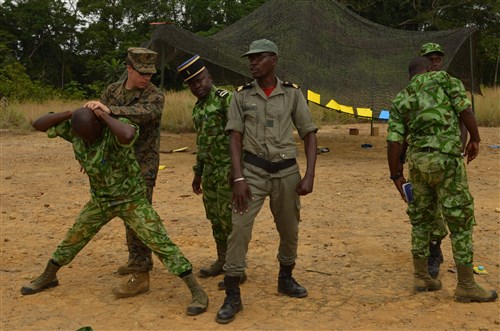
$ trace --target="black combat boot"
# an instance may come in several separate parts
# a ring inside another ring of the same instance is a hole
[[[240,280],[240,276],[225,276],[224,279],[226,290],[226,296],[223,304],[219,310],[216,317],[216,322],[222,324],[227,324],[231,322],[235,319],[236,314],[243,309],[243,305],[241,300],[239,284]]]
[[[439,274],[440,266],[444,261],[442,251],[440,247],[441,243],[441,240],[431,240],[429,244],[429,247],[430,255],[428,258],[428,271],[430,276],[435,279],[437,278]]]
[[[278,279],[278,292],[293,297],[299,298],[306,297],[308,293],[306,289],[296,282],[292,275],[292,271],[294,268],[295,264],[290,265],[286,265],[280,264],[280,269]]]
[[[247,279],[247,276],[245,272],[243,272],[240,277],[240,281],[239,284],[241,285],[245,283]],[[220,290],[224,290],[226,289],[224,280],[218,283],[218,289]]]

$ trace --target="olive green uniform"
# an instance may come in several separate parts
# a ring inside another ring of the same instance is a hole
[[[245,261],[254,221],[263,204],[266,197],[270,197],[270,206],[280,238],[277,258],[282,265],[293,265],[297,256],[298,236],[298,227],[300,219],[300,199],[295,189],[301,178],[298,165],[294,161],[298,153],[293,134],[294,125],[302,139],[309,133],[317,131],[305,99],[298,86],[277,79],[276,87],[268,98],[255,81],[239,88],[229,108],[227,131],[236,131],[242,133],[242,147],[244,160],[242,165],[243,174],[249,186],[254,199],[248,201],[248,211],[242,214],[236,212],[232,213],[233,230],[228,240],[228,251],[224,268],[227,276],[239,276],[245,269],[246,265]],[[245,161],[247,153],[269,162],[273,162],[273,166],[267,170]],[[273,167],[282,161],[291,165],[283,169]]]

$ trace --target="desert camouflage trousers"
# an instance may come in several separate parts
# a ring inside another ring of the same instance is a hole
[[[429,256],[429,242],[432,229],[439,209],[442,213],[442,217],[450,232],[454,260],[457,265],[470,265],[473,260],[473,247],[472,234],[475,223],[473,198],[469,191],[464,162],[462,158],[434,152],[418,152],[409,154],[408,160],[410,175],[410,180],[413,184],[415,201],[409,205],[407,210],[412,226],[412,254],[414,258],[425,258]]]
[[[130,227],[124,221],[126,232],[126,240],[129,253],[128,264],[129,268],[138,272],[144,272],[151,271],[153,267],[152,253],[150,249],[141,241]],[[153,190],[155,185],[155,179],[145,179],[146,187],[146,197],[151,205],[152,203]]]
[[[68,231],[64,239],[58,246],[52,257],[55,262],[62,266],[70,263],[102,227],[115,217],[120,217],[155,254],[166,267],[169,271],[178,276],[193,269],[190,262],[185,258],[177,246],[170,240],[159,216],[149,203],[145,197],[131,202],[121,204],[105,209],[102,208],[92,200],[82,209],[74,224]]]
[[[202,178],[203,200],[207,219],[211,222],[213,236],[216,243],[218,245],[226,246],[228,237],[230,235],[232,228],[232,223],[231,219],[232,215],[232,206],[231,202],[232,196],[232,190],[229,184],[227,177],[221,178],[208,174],[204,174]]]

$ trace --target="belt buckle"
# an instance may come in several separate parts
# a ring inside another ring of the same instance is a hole
[[[268,169],[268,172],[271,173],[275,173],[279,171],[278,164],[277,164],[270,162]]]

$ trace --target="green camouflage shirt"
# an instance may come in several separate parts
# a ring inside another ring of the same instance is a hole
[[[467,97],[462,83],[443,71],[422,73],[413,77],[409,85],[396,96],[392,103],[388,125],[388,134],[387,141],[403,143],[406,137],[410,148],[410,152],[423,148],[432,148],[446,154],[450,154],[459,156],[461,152],[459,121],[459,114],[471,105]]]
[[[231,166],[229,146],[229,136],[225,129],[227,122],[227,116],[228,108],[234,94],[225,90],[217,89],[214,85],[209,93],[205,98],[198,100],[193,109],[192,116],[195,129],[197,133],[197,143],[198,149],[196,163],[192,170],[198,175],[219,175],[226,178]]]
[[[150,83],[149,86],[142,90],[136,90],[135,95],[127,101],[125,86],[125,80],[109,85],[101,98],[101,102],[110,108],[112,114],[127,118],[138,125],[141,133],[135,145],[135,149],[136,157],[141,167],[141,172],[145,179],[156,179],[159,163],[160,126],[164,103],[164,96],[157,87]]]
[[[105,127],[101,138],[89,146],[80,138],[74,135],[71,130],[71,121],[67,120],[47,130],[47,134],[49,138],[54,138],[58,136],[72,143],[75,156],[89,178],[90,184],[90,191],[92,199],[104,208],[132,201],[145,194],[145,185],[142,177],[140,173],[140,168],[135,158],[133,145],[139,135],[139,129],[135,124],[131,124],[136,128],[136,134],[132,142],[127,145],[120,144],[117,138],[108,127]],[[132,123],[124,118],[118,118],[123,123]]]

